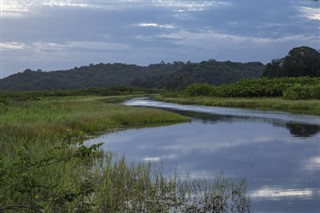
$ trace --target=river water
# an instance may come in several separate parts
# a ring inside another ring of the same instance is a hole
[[[87,141],[88,144],[99,142],[104,142],[103,149],[107,151],[111,151],[125,156],[127,160],[136,162],[149,161],[162,164],[165,174],[172,175],[175,171],[180,176],[188,175],[193,178],[205,178],[209,180],[223,172],[225,176],[231,177],[235,179],[246,178],[248,194],[251,198],[252,212],[320,212],[320,116],[302,115],[288,113],[230,108],[175,104],[156,101],[146,98],[136,98],[124,102],[125,105],[164,108],[193,118],[191,122],[166,126],[126,130],[104,135]]]

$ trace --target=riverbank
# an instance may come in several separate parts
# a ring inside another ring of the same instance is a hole
[[[280,98],[231,98],[209,97],[205,96],[189,97],[185,96],[177,97],[169,97],[157,95],[152,98],[161,101],[170,102],[182,104],[193,104],[211,106],[228,107],[267,110],[283,111],[288,112],[301,114],[320,115],[320,100],[287,100]]]
[[[115,103],[132,96],[116,96],[106,97],[84,96],[74,97],[61,97],[41,98],[37,100],[8,100],[6,104],[1,104],[1,123],[0,125],[2,136],[10,134],[9,138],[15,136],[17,141],[20,138],[30,139],[33,138],[45,138],[50,137],[58,139],[64,138],[66,133],[75,137],[85,134],[92,134],[98,131],[105,131],[116,128],[128,128],[137,125],[149,125],[165,123],[184,122],[189,120],[188,118],[162,110],[143,108],[138,109],[133,107],[125,106]]]

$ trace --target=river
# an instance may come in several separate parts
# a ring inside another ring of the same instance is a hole
[[[90,144],[104,141],[103,150],[112,151],[125,156],[127,160],[136,162],[149,161],[162,164],[165,174],[177,174],[182,177],[188,175],[194,178],[205,178],[209,180],[223,172],[225,176],[231,177],[235,179],[245,178],[248,188],[248,194],[251,198],[252,212],[300,212],[311,213],[320,212],[320,116],[304,115],[283,112],[265,111],[231,108],[201,106],[195,105],[181,105],[156,101],[146,98],[136,98],[124,102],[125,105],[164,108],[193,118],[191,122],[166,126],[134,129],[125,130],[103,135],[86,142]]]

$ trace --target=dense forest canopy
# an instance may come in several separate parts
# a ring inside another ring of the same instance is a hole
[[[148,66],[141,66],[129,64],[116,63],[112,64],[91,64],[87,66],[76,67],[70,70],[46,72],[39,70],[33,71],[28,69],[21,73],[15,74],[1,80],[1,90],[26,90],[69,89],[81,89],[95,87],[109,87],[119,85],[143,88],[161,88],[176,89],[185,88],[188,84],[196,82],[206,82],[212,84],[219,85],[225,83],[231,83],[243,78],[252,78],[261,76],[265,66],[259,62],[240,63],[227,61],[221,62],[214,60],[209,60],[198,63],[185,62],[180,62],[152,64]]]
[[[312,48],[305,46],[300,47],[296,47],[289,51],[288,55],[283,58],[279,59],[275,59],[270,62],[266,66],[263,76],[268,77],[297,77],[301,76],[320,77],[320,52]]]

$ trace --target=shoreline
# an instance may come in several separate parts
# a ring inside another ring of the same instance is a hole
[[[232,98],[210,97],[206,96],[190,97],[165,97],[160,95],[156,95],[152,97],[154,100],[175,103],[186,105],[200,105],[209,106],[226,107],[235,108],[254,109],[268,111],[280,111],[298,114],[303,114],[320,116],[320,100],[287,100],[280,98],[268,98],[264,97],[258,98]]]

